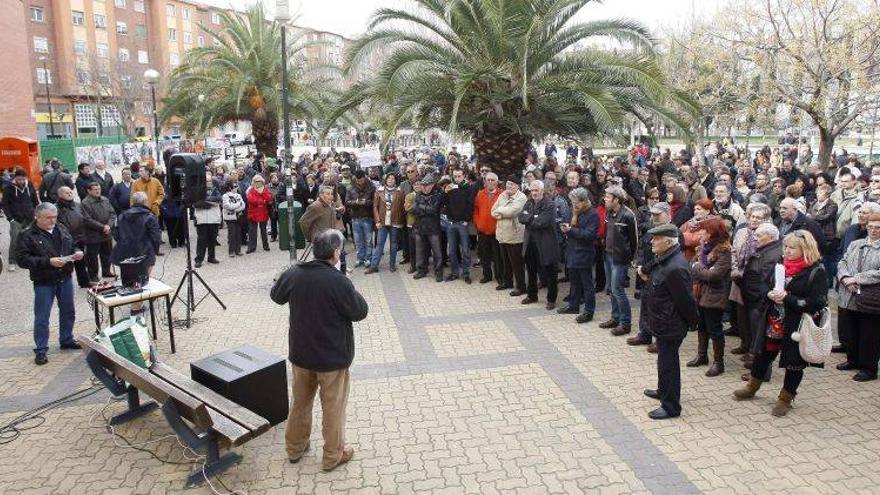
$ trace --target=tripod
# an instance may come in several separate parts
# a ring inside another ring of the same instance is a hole
[[[175,301],[179,300],[186,306],[186,328],[191,328],[191,315],[199,304],[205,300],[209,295],[213,297],[222,308],[226,311],[226,306],[201,276],[195,270],[192,264],[189,227],[189,219],[190,207],[183,206],[184,212],[183,227],[185,231],[186,239],[186,256],[187,268],[180,281],[171,302],[172,308]],[[193,286],[193,277],[197,278],[203,287],[208,291],[196,302]],[[185,282],[187,286],[185,299],[178,297],[184,285]]]

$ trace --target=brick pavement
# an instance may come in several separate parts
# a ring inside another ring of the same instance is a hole
[[[356,325],[356,355],[347,431],[357,455],[350,464],[330,474],[322,473],[314,448],[299,465],[288,465],[283,446],[283,428],[275,428],[239,449],[244,461],[221,477],[227,486],[248,493],[595,493],[873,493],[880,479],[875,467],[880,439],[876,383],[858,384],[833,369],[808,370],[795,409],[784,419],[771,418],[768,411],[782,381],[778,375],[752,402],[736,403],[730,398],[741,371],[728,356],[728,372],[714,380],[703,376],[704,369],[683,369],[683,416],[676,421],[652,422],[645,415],[655,404],[640,393],[655,382],[654,359],[641,348],[632,348],[593,325],[575,325],[571,316],[549,313],[537,305],[526,307],[488,285],[415,281],[403,273],[383,272],[375,276],[351,275],[371,305],[370,317]],[[180,493],[190,466],[165,464],[122,445],[102,429],[100,414],[122,409],[103,392],[45,415],[46,423],[10,444],[0,446],[0,493]],[[273,275],[286,265],[286,253],[272,251],[211,265],[199,270],[230,308],[224,312],[209,299],[197,309],[194,328],[178,331],[178,353],[171,356],[166,335],[159,335],[158,348],[164,360],[185,373],[190,361],[246,341],[274,353],[286,354],[287,310],[267,299]],[[20,329],[0,339],[0,422],[91,383],[80,354],[51,351],[49,365],[38,370],[33,364],[26,315],[11,323]],[[117,428],[131,442],[146,442],[162,459],[181,460],[181,450],[158,412]],[[177,249],[155,273],[173,282],[180,276],[183,253]],[[0,284],[21,287],[27,274],[18,271]],[[94,326],[87,313],[77,325],[77,333],[91,332]],[[600,295],[597,321],[608,314],[608,299]],[[11,314],[11,297],[0,299],[0,314]],[[688,359],[696,345],[690,337],[681,352]],[[313,438],[321,445],[318,419]],[[209,493],[205,486],[186,493]]]

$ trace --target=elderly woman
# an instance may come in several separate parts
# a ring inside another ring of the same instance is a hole
[[[722,318],[728,302],[730,290],[731,250],[729,233],[723,220],[713,216],[699,223],[700,245],[700,252],[695,258],[691,267],[691,271],[694,282],[694,295],[699,310],[700,324],[698,331],[698,354],[693,360],[687,363],[688,368],[708,364],[708,342],[711,337],[713,347],[713,364],[705,374],[708,378],[717,376],[724,372],[724,335],[722,327]]]
[[[791,338],[791,334],[799,330],[802,314],[813,315],[827,306],[827,281],[816,240],[807,230],[798,230],[787,235],[784,240],[784,257],[783,262],[785,273],[784,289],[774,288],[766,293],[766,298],[771,304],[767,315],[765,336],[761,350],[756,356],[748,383],[742,388],[735,391],[734,396],[738,401],[753,398],[763,382],[763,378],[774,360],[780,356],[779,366],[785,369],[783,387],[771,412],[776,417],[786,416],[803,377],[803,370],[808,366],[800,354],[798,342]]]
[[[252,179],[251,186],[246,192],[247,214],[247,218],[249,222],[248,241],[248,246],[247,253],[252,253],[256,250],[257,242],[257,233],[258,227],[264,251],[270,251],[267,232],[267,225],[269,218],[269,210],[273,202],[273,194],[266,186],[265,180],[261,175],[257,175]]]
[[[569,198],[572,203],[572,215],[571,222],[564,221],[561,225],[561,230],[567,239],[566,248],[566,267],[568,271],[571,283],[567,306],[560,308],[558,312],[564,314],[578,314],[575,320],[579,323],[586,323],[592,320],[595,309],[595,291],[592,270],[595,260],[596,250],[595,243],[598,237],[599,223],[599,217],[592,205],[588,191],[583,188],[576,188],[569,193]],[[580,303],[584,304],[583,312],[580,312]]]
[[[766,297],[767,292],[773,287],[775,268],[782,258],[782,246],[779,236],[779,230],[771,223],[761,223],[755,230],[755,244],[754,251],[745,261],[741,276],[740,285],[744,303],[747,309],[747,317],[751,335],[750,356],[743,362],[747,369],[752,367],[753,357],[761,352],[764,347],[764,336],[763,331],[766,327],[767,312],[769,308],[769,302]],[[747,373],[744,377],[748,379]]]
[[[840,334],[845,335],[847,359],[836,367],[840,370],[860,370],[852,378],[857,381],[869,381],[877,378],[880,355],[880,334],[877,330],[877,323],[880,318],[880,308],[876,308],[859,301],[859,295],[864,292],[877,290],[880,283],[880,213],[872,213],[867,218],[867,238],[859,239],[851,243],[838,266],[838,329]]]
[[[714,218],[714,206],[711,200],[707,199],[697,200],[694,206],[694,213],[693,217],[680,227],[684,241],[683,249],[683,253],[685,257],[689,262],[693,260],[702,241],[701,226],[703,221],[710,218]]]
[[[733,238],[731,254],[731,278],[732,282],[729,299],[735,303],[737,328],[741,342],[738,347],[731,349],[730,353],[736,355],[744,355],[742,361],[747,360],[752,339],[748,315],[744,302],[740,285],[744,268],[747,261],[756,251],[757,245],[755,231],[759,225],[770,222],[771,212],[767,205],[757,202],[751,202],[746,208],[746,214],[747,222],[743,227],[736,230]]]

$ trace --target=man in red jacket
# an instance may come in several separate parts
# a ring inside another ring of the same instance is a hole
[[[500,261],[500,246],[495,236],[497,220],[491,215],[491,211],[501,192],[498,188],[498,176],[490,171],[485,176],[483,180],[485,187],[478,192],[474,202],[473,221],[478,234],[478,254],[483,273],[480,283],[484,284],[490,282],[493,278],[493,265],[494,267],[494,277],[499,284],[503,283],[502,265]]]

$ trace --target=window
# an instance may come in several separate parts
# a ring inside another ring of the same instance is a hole
[[[72,11],[72,19],[73,25],[78,26],[83,26],[84,24],[84,13],[81,11]]]
[[[95,27],[98,28],[106,28],[106,18],[104,15],[100,14],[94,14],[94,19]]]
[[[128,75],[122,75],[124,76],[120,76],[120,85],[125,89],[131,89],[132,87],[132,77]]]
[[[45,22],[44,9],[40,7],[30,7],[30,17],[32,21],[37,22]]]
[[[100,84],[105,87],[109,86],[110,84],[110,77],[108,73],[103,71],[98,74],[97,79]]]
[[[51,70],[40,68],[36,68],[37,82],[40,84],[52,84],[51,75]]]
[[[80,85],[88,85],[91,83],[91,79],[90,75],[88,71],[84,69],[77,69],[76,74],[77,80]]]
[[[117,34],[123,35],[127,35],[128,31],[126,22],[117,21],[116,26],[116,30]]]
[[[190,9],[186,8],[181,8],[181,17],[185,20],[189,20],[190,18]]]
[[[107,105],[101,107],[101,113],[102,123],[112,126],[118,125],[121,121],[119,113],[117,108],[112,106],[105,106]]]
[[[87,42],[82,40],[75,40],[74,45],[74,53],[78,55],[85,55],[87,52]]]
[[[170,4],[166,4],[166,15],[169,17],[175,17],[175,9],[174,5]]]
[[[38,53],[48,53],[48,42],[47,38],[34,36],[33,39],[34,51]]]
[[[205,46],[205,40],[204,36],[200,35],[197,38],[197,42],[198,46],[203,47]]]
[[[172,52],[170,55],[170,65],[173,66],[178,66],[180,62],[179,59],[179,55],[176,53]]]
[[[211,15],[211,20],[212,24],[219,25],[221,21],[220,19],[220,15],[216,12],[212,12]]]
[[[126,6],[126,0],[114,0],[114,3],[117,8],[125,8]]]
[[[147,64],[149,63],[149,59],[147,51],[142,50],[138,50],[138,63],[143,64]]]
[[[135,36],[140,39],[145,39],[146,37],[146,26],[142,24],[137,24],[135,27]]]
[[[143,13],[145,12],[145,8],[144,3],[142,0],[135,0],[134,3],[134,10],[137,12]]]
[[[96,56],[99,58],[108,58],[109,54],[109,46],[104,43],[96,43]]]
[[[124,48],[119,48],[118,53],[118,60],[121,62],[128,62],[130,59],[130,54],[128,49]]]
[[[170,41],[175,42],[177,41],[177,32],[175,28],[169,28],[168,31],[168,36]]]
[[[192,34],[189,32],[184,32],[183,35],[183,40],[185,44],[192,44]]]
[[[77,125],[78,131],[87,133],[96,131],[97,126],[97,121],[95,109],[91,104],[74,104],[74,115]]]

